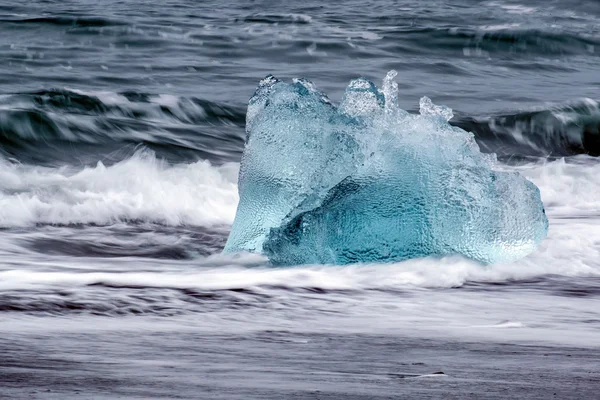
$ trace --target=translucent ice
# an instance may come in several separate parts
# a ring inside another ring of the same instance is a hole
[[[530,254],[546,236],[548,224],[537,187],[518,174],[495,170],[494,156],[481,154],[472,134],[447,124],[453,113],[449,108],[435,105],[427,97],[420,100],[420,115],[412,115],[398,108],[395,72],[389,72],[380,92],[372,82],[361,78],[351,82],[339,107],[335,106],[307,80],[296,80],[291,84],[281,82],[270,76],[263,80],[249,103],[247,117],[247,138],[239,176],[240,203],[225,252],[246,251],[264,253],[276,264],[327,263],[342,264],[359,262],[394,261],[417,257],[460,254],[484,263],[509,262]]]

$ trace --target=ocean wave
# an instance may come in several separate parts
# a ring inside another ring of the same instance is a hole
[[[587,218],[600,218],[600,200],[597,195],[600,191],[600,165],[595,158],[583,156],[564,158],[549,162],[543,162],[536,164],[527,164],[517,167],[519,171],[539,187],[542,199],[548,216],[552,218],[568,219]]]
[[[238,158],[243,146],[243,135],[244,113],[235,108],[192,97],[181,97],[163,94],[155,95],[138,92],[88,92],[64,89],[51,89],[34,92],[1,96],[0,101],[0,154],[27,162],[38,163],[57,161],[85,161],[96,162],[100,156],[105,157],[128,146],[143,145],[152,149],[160,156],[179,161],[202,158],[217,161],[231,161]]]
[[[78,168],[68,167],[52,168],[19,164],[0,159],[0,227],[14,227],[47,224],[65,225],[74,224],[92,224],[105,225],[123,221],[138,221],[169,225],[186,225],[209,226],[232,223],[238,201],[237,186],[237,164],[228,163],[218,167],[213,166],[207,161],[199,161],[194,163],[171,165],[148,151],[139,151],[130,158],[107,167],[99,161],[95,167]]]
[[[39,257],[76,257],[86,261],[103,258],[125,258],[173,260],[191,260],[220,253],[224,247],[229,229],[228,225],[210,227],[187,225],[167,226],[150,222],[128,221],[105,226],[96,224],[54,225],[42,225],[14,228],[0,228],[0,253],[5,262],[15,255],[25,256],[30,260]]]
[[[43,25],[45,24],[58,26],[77,27],[103,27],[121,25],[125,25],[125,22],[112,19],[90,16],[39,16],[41,17],[17,18],[8,18],[0,19],[0,22],[14,24],[30,24]]]
[[[243,22],[248,23],[280,24],[284,25],[291,24],[308,24],[312,21],[312,17],[308,15],[304,14],[297,14],[293,13],[283,14],[265,14],[261,13],[251,15],[242,19]]]
[[[420,27],[388,28],[384,30],[386,37],[398,39],[403,48],[417,54],[428,53],[434,49],[441,52],[448,51],[455,53],[459,51],[465,56],[483,56],[487,57],[491,55],[508,57],[508,59],[532,59],[542,56],[562,56],[583,54],[594,56],[594,47],[600,45],[600,37],[580,32],[571,32],[556,28],[539,29],[522,26],[517,23],[507,23],[494,25],[483,25],[479,27],[465,27],[437,28],[424,26]]]
[[[166,118],[185,123],[195,123],[210,120],[224,120],[233,123],[243,123],[245,114],[241,110],[228,106],[193,97],[185,97],[163,94],[155,94],[131,91],[118,92],[102,91],[91,92],[73,89],[49,89],[26,93],[18,94],[13,98],[5,98],[3,104],[14,102],[20,105],[22,101],[29,102],[42,109],[51,111],[98,115],[109,114],[153,120]]]
[[[600,105],[597,101],[590,99],[582,99],[568,103],[546,107],[530,111],[481,118],[467,117],[460,117],[450,123],[474,133],[477,141],[484,152],[492,152],[505,159],[513,156],[560,157],[581,154],[587,154],[593,156],[600,156]]]
[[[224,290],[250,290],[271,289],[321,291],[385,291],[400,292],[417,288],[457,288],[467,286],[472,289],[479,285],[496,285],[504,283],[522,284],[527,285],[553,275],[596,278],[600,277],[600,266],[590,256],[585,263],[571,265],[564,263],[564,257],[545,265],[539,265],[539,261],[548,261],[557,252],[546,247],[537,255],[516,264],[483,266],[462,258],[430,258],[410,260],[395,264],[342,266],[327,265],[278,268],[227,266],[223,260],[219,267],[202,267],[207,261],[195,260],[196,268],[184,271],[169,270],[169,264],[165,265],[166,271],[148,271],[130,272],[124,271],[106,272],[37,271],[22,269],[0,271],[0,289],[5,290],[32,290],[51,287],[67,287],[97,286],[115,288],[160,288],[164,289],[217,291]],[[216,257],[211,257],[208,261],[214,262]]]

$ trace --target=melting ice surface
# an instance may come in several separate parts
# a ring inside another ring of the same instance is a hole
[[[385,77],[381,90],[364,78],[353,80],[347,88],[341,104],[336,106],[308,80],[296,79],[289,85],[270,76],[261,81],[248,106],[246,143],[239,176],[240,201],[225,252],[249,251],[266,254],[274,264],[345,264],[361,262],[396,261],[417,257],[459,254],[484,263],[510,262],[530,254],[547,235],[548,223],[538,188],[519,174],[495,170],[495,157],[480,152],[472,134],[450,125],[451,109],[433,104],[426,96],[420,100],[420,115],[411,115],[397,106],[396,72],[392,71]]]

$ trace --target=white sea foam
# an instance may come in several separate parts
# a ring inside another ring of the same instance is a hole
[[[600,277],[600,245],[597,240],[600,235],[600,221],[591,220],[574,223],[552,223],[548,238],[537,252],[515,263],[484,266],[460,257],[415,259],[393,264],[381,264],[338,266],[327,265],[286,268],[261,267],[265,261],[259,256],[246,255],[231,257],[219,255],[191,261],[145,260],[124,265],[116,271],[111,261],[94,260],[94,270],[104,272],[84,272],[78,269],[83,260],[70,258],[45,259],[35,263],[35,270],[30,270],[32,260],[22,265],[17,259],[11,265],[12,270],[0,271],[0,288],[16,290],[41,286],[83,286],[96,283],[103,283],[120,286],[139,286],[163,288],[185,288],[205,290],[270,287],[315,288],[326,290],[390,290],[424,288],[445,288],[460,287],[469,282],[500,282],[530,279],[538,276],[557,275],[568,277]]]
[[[597,194],[600,193],[600,164],[594,159],[579,157],[572,159],[568,162],[564,159],[535,165],[529,165],[519,168],[520,172],[536,184],[540,189],[542,198],[547,212],[551,217],[574,218],[585,216],[590,217],[600,217],[600,199]]]
[[[484,31],[491,32],[506,30],[508,30],[520,27],[520,23],[513,23],[509,24],[489,25],[480,26],[480,29]]]
[[[74,293],[89,305],[111,303],[106,296],[124,295],[130,287],[185,289],[202,291],[227,290],[249,289],[260,296],[241,294],[239,301],[254,304],[252,313],[226,307],[213,309],[211,313],[201,318],[186,318],[185,324],[197,324],[204,329],[269,329],[393,333],[423,337],[457,337],[509,341],[530,340],[594,346],[600,345],[600,340],[593,325],[583,323],[597,314],[594,300],[572,296],[556,296],[552,290],[534,287],[474,290],[448,290],[443,288],[460,286],[470,280],[496,282],[548,274],[600,276],[598,265],[598,249],[569,253],[575,243],[564,241],[564,237],[574,233],[579,241],[585,234],[598,237],[598,230],[590,232],[580,225],[559,236],[553,235],[563,228],[551,231],[550,241],[537,253],[519,263],[484,267],[460,258],[411,260],[391,265],[335,266],[307,266],[281,269],[255,266],[261,260],[256,257],[212,257],[208,259],[182,262],[159,260],[122,260],[117,264],[108,260],[76,260],[72,258],[21,262],[16,269],[0,271],[0,291],[26,291],[33,298],[58,290]],[[157,301],[173,307],[191,307],[178,300],[178,290],[167,292],[152,290],[146,296],[155,292]],[[88,294],[94,284],[125,288],[118,293]],[[88,262],[94,262],[93,271],[81,267]],[[314,289],[333,291],[327,294],[313,293]],[[138,301],[125,296],[124,301]],[[285,286],[293,291],[280,290]]]
[[[536,11],[536,8],[516,4],[514,5],[505,5],[507,4],[499,6],[509,14],[530,14]]]
[[[494,1],[487,3],[487,6],[504,10],[507,14],[515,14],[519,15],[535,13],[538,9],[528,6],[517,4],[507,4]]]
[[[51,224],[74,224],[83,223],[108,224],[125,220],[138,220],[169,225],[193,225],[204,226],[230,224],[234,217],[238,199],[236,182],[237,164],[227,164],[216,168],[206,161],[189,164],[171,165],[155,158],[151,152],[138,152],[131,158],[108,167],[99,162],[97,166],[76,170],[67,167],[52,168],[15,164],[0,159],[0,227],[26,226],[38,223]]]
[[[87,91],[71,88],[65,88],[74,93],[85,96],[95,97],[99,100],[106,105],[118,105],[131,104],[131,102],[124,96],[118,93],[113,92],[109,91]]]

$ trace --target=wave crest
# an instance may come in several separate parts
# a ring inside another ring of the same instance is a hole
[[[591,99],[583,99],[574,102],[531,111],[512,114],[506,114],[484,118],[462,117],[452,123],[474,133],[479,144],[483,151],[496,153],[500,158],[510,158],[516,156],[551,157],[560,157],[581,154],[587,154],[593,156],[600,156],[600,103]]]
[[[178,161],[188,161],[200,158],[216,161],[233,161],[237,159],[243,145],[242,127],[244,123],[244,113],[232,107],[192,97],[181,97],[169,95],[155,95],[139,92],[86,92],[64,89],[52,89],[0,97],[0,154],[27,162],[46,164],[58,161],[96,162],[99,154],[104,158],[128,146],[144,145],[155,151],[159,156]]]
[[[104,225],[122,221],[140,221],[168,225],[190,225],[207,226],[230,224],[233,219],[238,200],[237,191],[237,164],[228,163],[218,167],[213,166],[207,161],[185,164],[171,165],[159,159],[150,151],[138,151],[133,157],[110,166],[106,166],[100,162],[94,167],[87,167],[78,170],[71,167],[50,168],[17,164],[0,159],[0,227],[13,227],[46,224],[66,225],[75,224],[93,224]]]

